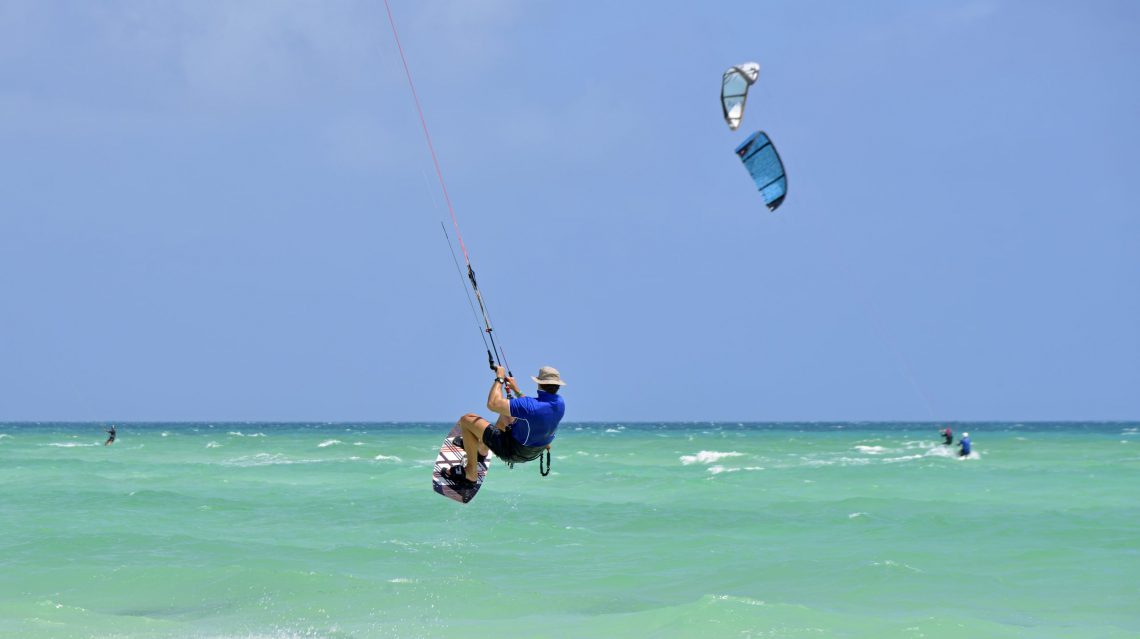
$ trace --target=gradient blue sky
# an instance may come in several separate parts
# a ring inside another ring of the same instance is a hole
[[[516,376],[553,363],[567,377],[568,420],[1020,420],[1140,418],[1140,72],[1140,4],[1133,2],[661,2],[393,1],[393,7],[467,244]],[[0,0],[0,420],[444,420],[481,407],[491,374],[439,226],[446,214],[381,2],[71,2]],[[778,214],[767,213],[732,149],[756,128],[768,131],[788,165],[790,194]],[[741,131],[727,131],[716,99],[723,68],[749,59],[763,64]]]

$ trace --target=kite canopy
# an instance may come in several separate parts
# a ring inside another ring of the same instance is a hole
[[[785,198],[787,190],[787,182],[783,164],[772,142],[764,131],[757,131],[736,149],[736,153],[752,177],[766,204],[770,211],[775,211]]]
[[[735,130],[740,126],[744,111],[745,104],[749,87],[757,81],[760,68],[759,63],[749,62],[728,69],[723,75],[721,96],[722,108],[725,120],[731,130]]]

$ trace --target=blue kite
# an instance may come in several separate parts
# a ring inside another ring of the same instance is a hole
[[[762,131],[756,131],[735,150],[737,154],[753,179],[769,210],[774,212],[783,201],[787,192],[787,181],[784,167],[779,155],[767,134]]]

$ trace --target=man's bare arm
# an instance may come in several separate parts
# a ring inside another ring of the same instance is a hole
[[[497,370],[498,376],[493,383],[490,389],[486,405],[488,409],[500,415],[510,416],[510,406],[509,401],[504,397],[503,390],[503,384],[499,381],[503,378],[505,371],[500,365]]]

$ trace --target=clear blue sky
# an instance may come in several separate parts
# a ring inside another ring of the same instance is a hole
[[[1140,418],[1140,4],[1133,2],[669,2],[393,1],[393,7],[467,244],[509,359],[520,379],[548,363],[564,372],[570,420],[1016,420]],[[445,420],[482,407],[491,373],[438,223],[447,217],[381,2],[65,2],[8,0],[0,12],[0,420]],[[788,165],[790,194],[777,215],[766,211],[732,149],[756,128],[768,131]],[[763,65],[741,131],[729,132],[716,100],[723,68],[752,59]]]

